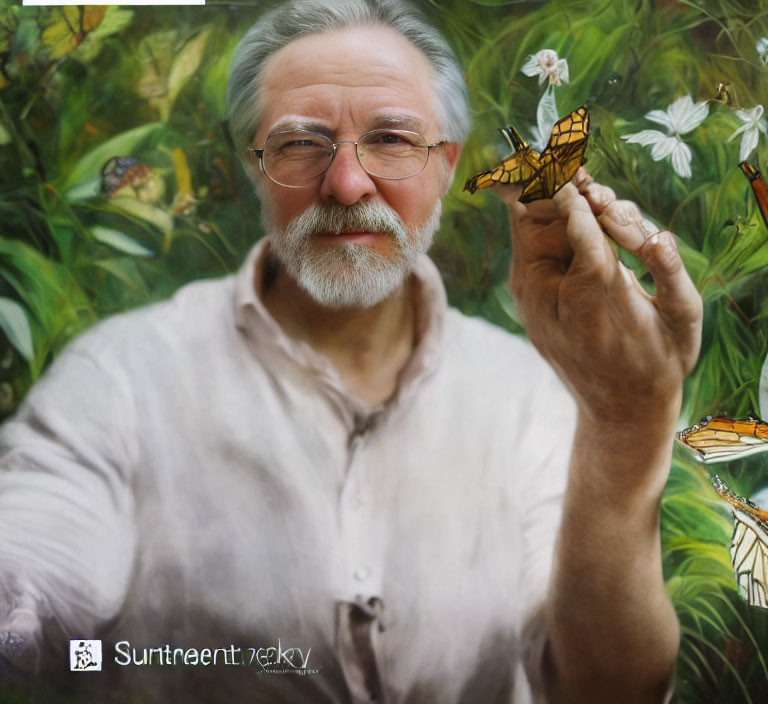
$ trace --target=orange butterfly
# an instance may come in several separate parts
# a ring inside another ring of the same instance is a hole
[[[705,464],[710,464],[733,460],[754,454],[768,451],[768,424],[758,419],[735,420],[724,416],[711,417],[707,416],[698,423],[676,434],[676,440],[692,450],[696,459]]]
[[[739,164],[739,167],[749,180],[757,201],[758,206],[764,222],[768,229],[768,185],[760,172],[752,165],[745,161]]]
[[[589,135],[589,112],[585,105],[555,123],[547,145],[543,151],[539,152],[532,148],[512,126],[500,131],[515,152],[494,169],[476,174],[466,182],[464,189],[472,193],[479,189],[488,188],[497,183],[506,184],[522,184],[523,191],[519,201],[525,203],[541,199],[550,198],[568,183],[583,163]]]
[[[731,563],[734,570],[739,591],[747,604],[768,608],[767,588],[768,584],[768,513],[747,499],[740,496],[727,487],[718,475],[714,475],[712,482],[717,493],[730,504],[733,512],[734,523],[730,546]]]

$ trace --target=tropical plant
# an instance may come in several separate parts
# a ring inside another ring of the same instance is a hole
[[[705,302],[705,330],[700,362],[686,384],[683,424],[720,409],[738,417],[757,412],[760,369],[768,351],[768,236],[747,181],[736,166],[746,153],[753,164],[768,171],[768,150],[759,105],[768,106],[768,0],[423,0],[417,3],[449,39],[466,71],[476,124],[444,208],[443,226],[432,253],[444,275],[451,304],[522,335],[506,285],[510,254],[504,206],[491,194],[460,191],[468,176],[497,162],[504,149],[495,129],[511,124],[535,144],[555,117],[588,102],[593,120],[587,166],[593,175],[639,205],[650,219],[676,233],[685,262]],[[204,7],[1,7],[0,16],[0,417],[11,414],[24,394],[71,337],[104,316],[165,297],[188,280],[231,272],[261,232],[258,206],[223,130],[223,98],[229,54],[241,34],[264,9],[264,4],[209,3]],[[763,702],[768,694],[768,613],[745,605],[736,593],[728,556],[731,516],[711,487],[705,470],[683,453],[676,454],[661,511],[666,580],[683,628],[675,701],[681,704]],[[765,460],[758,456],[729,466],[729,484],[746,496],[768,483]],[[651,285],[639,261],[624,257],[644,283]],[[551,70],[542,82],[537,67]]]

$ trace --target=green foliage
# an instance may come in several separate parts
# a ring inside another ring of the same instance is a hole
[[[256,200],[222,129],[227,62],[235,42],[263,9],[262,3],[145,9],[0,7],[0,347],[0,418],[11,413],[25,392],[69,339],[101,317],[166,296],[186,281],[231,272],[261,232]],[[676,232],[683,257],[705,301],[705,331],[700,362],[686,385],[685,412],[688,422],[719,409],[740,417],[757,410],[758,377],[768,349],[768,236],[746,180],[737,169],[739,140],[727,141],[741,123],[730,106],[712,102],[704,124],[682,137],[692,150],[692,178],[679,178],[667,160],[653,161],[647,148],[621,141],[621,136],[657,127],[643,116],[688,93],[697,101],[715,97],[717,83],[728,83],[743,108],[768,104],[768,69],[755,51],[758,38],[768,35],[768,0],[423,0],[419,5],[448,38],[465,69],[476,122],[444,209],[443,226],[432,253],[444,274],[451,302],[469,314],[481,315],[514,332],[522,333],[505,285],[510,255],[504,207],[491,194],[461,192],[465,178],[494,162],[503,149],[495,128],[511,124],[530,137],[542,88],[519,70],[529,55],[547,47],[568,60],[571,80],[555,90],[561,115],[588,101],[593,125],[588,157],[591,174],[637,204],[656,222]],[[705,472],[682,456],[675,460],[661,509],[666,581],[684,630],[675,702],[760,702],[768,691],[768,614],[745,606],[736,593],[728,555],[731,517],[710,486]],[[112,157],[130,157],[149,167],[110,199],[101,190],[101,170]],[[768,483],[765,465],[758,458],[733,477],[735,488],[746,494]],[[768,147],[763,136],[751,162],[768,171]],[[628,260],[641,278],[645,273],[636,261]]]

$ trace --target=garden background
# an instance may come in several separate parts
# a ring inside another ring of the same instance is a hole
[[[28,388],[72,337],[102,317],[166,297],[187,281],[231,273],[262,232],[257,202],[225,135],[223,107],[229,54],[244,31],[272,2],[209,3],[204,7],[23,8],[7,2],[0,6],[0,417],[11,415]],[[705,121],[682,137],[692,151],[690,178],[679,177],[668,157],[655,162],[649,149],[619,137],[659,126],[643,117],[687,94],[696,102],[716,97],[718,83],[729,84],[730,99],[745,109],[768,103],[768,68],[758,42],[768,35],[768,0],[423,0],[417,3],[448,38],[465,69],[474,115],[474,129],[444,207],[443,224],[432,253],[444,276],[452,305],[522,335],[505,285],[510,254],[505,209],[493,195],[461,192],[467,176],[494,163],[503,150],[495,128],[513,123],[528,138],[545,85],[520,71],[530,55],[550,48],[569,63],[569,81],[554,89],[561,115],[587,102],[593,118],[587,165],[594,176],[637,204],[657,223],[676,232],[685,262],[706,303],[702,357],[686,386],[684,425],[721,409],[738,418],[758,413],[759,373],[768,349],[768,234],[746,179],[738,169],[740,137],[727,141],[743,123],[731,105],[711,101]],[[683,627],[675,703],[763,703],[768,696],[768,611],[746,606],[737,595],[729,561],[730,511],[711,488],[705,469],[677,451],[662,506],[665,577]],[[766,454],[717,468],[740,494],[751,495],[768,484]],[[127,184],[109,199],[101,189],[100,169],[113,157],[132,157],[117,164]],[[749,161],[768,171],[768,144],[762,132]],[[636,261],[626,259],[642,279],[645,274]]]

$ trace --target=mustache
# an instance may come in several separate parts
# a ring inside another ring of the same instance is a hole
[[[397,213],[392,209],[382,203],[358,203],[348,206],[338,203],[314,204],[290,222],[286,228],[291,240],[302,240],[321,234],[343,234],[357,232],[364,232],[390,234],[398,243],[408,241],[408,229]]]

